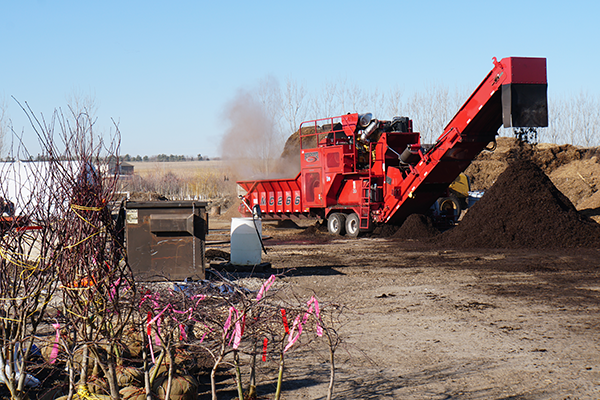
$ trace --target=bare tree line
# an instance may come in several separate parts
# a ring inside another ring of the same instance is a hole
[[[236,160],[235,166],[247,175],[258,176],[271,176],[277,168],[273,163],[280,155],[286,140],[299,126],[302,121],[330,117],[355,112],[371,112],[379,119],[389,119],[395,116],[407,116],[413,120],[413,129],[421,133],[423,143],[433,143],[469,95],[469,90],[448,87],[440,84],[427,86],[423,91],[410,93],[397,86],[384,90],[376,88],[368,89],[347,81],[329,82],[311,92],[303,84],[288,77],[282,86],[274,77],[270,76],[260,81],[254,88],[240,91],[227,107],[226,115],[231,125],[222,137],[221,150],[224,159]],[[538,141],[542,142],[590,147],[600,145],[600,96],[582,91],[574,94],[565,94],[555,97],[549,96],[549,128],[538,129]],[[6,102],[0,98],[0,157],[6,150],[7,133],[12,130],[6,111]],[[70,101],[75,109],[87,108],[93,124],[95,123],[94,115],[97,108],[93,97],[74,96]],[[500,134],[504,136],[512,136],[512,130],[501,129]],[[250,166],[239,160],[253,160]]]
[[[297,130],[303,121],[337,116],[356,112],[360,113],[371,112],[376,118],[389,119],[395,116],[407,116],[413,120],[413,129],[421,133],[422,143],[433,143],[440,135],[447,124],[467,99],[471,92],[467,89],[453,88],[439,84],[432,84],[417,92],[411,93],[398,86],[383,90],[377,88],[367,89],[349,81],[329,82],[311,92],[305,85],[288,77],[282,86],[274,77],[270,76],[260,81],[256,87],[242,92],[229,105],[230,130],[225,134],[221,146],[223,159],[232,160],[245,178],[276,177],[273,171],[279,171],[277,160],[286,140]],[[600,96],[582,92],[549,98],[549,127],[538,129],[537,140],[541,142],[591,147],[600,145]],[[501,128],[499,134],[503,136],[513,136],[513,130]]]
[[[567,143],[587,147],[600,146],[600,96],[582,91],[578,93],[560,97],[556,99],[549,98],[549,127],[542,133],[543,137],[543,141],[552,143],[563,144]]]
[[[440,84],[427,86],[423,91],[408,93],[400,87],[393,87],[387,90],[373,89],[365,89],[357,84],[344,81],[326,83],[314,92],[309,92],[303,84],[288,78],[281,87],[274,78],[269,78],[268,85],[260,84],[258,95],[277,129],[284,139],[297,130],[300,123],[306,120],[323,118],[356,112],[372,112],[377,118],[388,119],[398,115],[407,116],[413,120],[414,130],[420,132],[424,143],[433,142],[442,132],[445,126],[459,109],[471,92],[466,89],[451,88]],[[555,97],[549,96],[549,127],[539,130],[539,140],[543,142],[591,147],[600,145],[600,96],[582,91],[574,94],[566,94]],[[501,130],[502,135],[511,135],[511,131]]]

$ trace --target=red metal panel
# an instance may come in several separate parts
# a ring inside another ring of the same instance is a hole
[[[301,192],[298,187],[298,189],[294,190],[293,193],[293,212],[297,213],[302,212],[302,199]]]
[[[284,195],[284,201],[285,199],[284,206],[284,212],[289,213],[293,212],[293,193],[288,186],[287,190],[285,190]]]
[[[343,129],[347,136],[353,137],[359,117],[359,113],[355,113],[353,114],[348,114],[341,116],[342,123]]]
[[[259,204],[259,193],[257,192],[252,192],[251,195],[251,203],[250,205],[252,209],[254,206]]]
[[[268,213],[273,213],[276,211],[275,208],[275,193],[274,191],[270,191],[268,193],[267,191],[268,205],[267,209]]]
[[[267,194],[264,190],[260,192],[260,204],[261,212],[263,213],[267,213],[268,210],[267,205]]]
[[[342,149],[336,146],[337,147],[331,147],[327,148],[323,151],[323,155],[325,159],[325,166],[324,168],[326,172],[341,172],[343,166]]]
[[[281,213],[285,212],[284,211],[284,194],[281,182],[277,184],[276,197],[276,212]]]
[[[320,169],[307,169],[302,171],[302,196],[303,194],[302,203],[304,204],[304,208],[313,207],[319,207],[323,205],[323,200],[322,195],[323,191],[322,174]]]
[[[343,205],[356,205],[360,203],[361,199],[361,188],[362,184],[360,179],[349,179],[345,181],[344,180],[342,189],[340,191],[338,199],[338,204]]]
[[[508,80],[505,84],[513,83],[528,84],[547,84],[546,62],[546,58],[535,58],[513,57],[501,59],[500,62],[508,76]]]
[[[284,213],[288,213],[292,211],[292,206],[291,208],[292,201],[291,197],[290,182],[288,181],[281,181],[280,184],[281,185],[282,199],[281,211],[280,212]]]

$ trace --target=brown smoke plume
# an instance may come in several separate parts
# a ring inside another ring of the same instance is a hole
[[[224,161],[236,178],[242,180],[293,177],[300,171],[287,171],[288,163],[279,161],[283,146],[283,140],[275,122],[267,113],[263,104],[250,92],[246,90],[239,90],[235,97],[227,106],[224,114],[229,126],[222,138],[220,145],[221,154]]]

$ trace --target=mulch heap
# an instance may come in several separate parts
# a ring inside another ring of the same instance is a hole
[[[577,211],[569,199],[558,190],[544,172],[528,158],[518,158],[513,160],[492,186],[484,195],[466,214],[458,226],[431,240],[437,245],[460,248],[574,248],[578,247],[593,248],[600,248],[600,225]]]
[[[364,236],[371,237],[392,238],[408,240],[420,240],[432,238],[440,233],[438,229],[433,225],[433,221],[427,216],[420,214],[410,214],[401,226],[397,226],[388,224],[382,224],[375,227],[373,231]]]
[[[420,214],[411,214],[391,237],[410,240],[427,239],[437,236],[440,232],[433,224],[432,219],[427,216]]]
[[[326,219],[321,221],[317,221],[312,225],[306,228],[301,232],[298,234],[309,236],[328,232],[327,223]]]

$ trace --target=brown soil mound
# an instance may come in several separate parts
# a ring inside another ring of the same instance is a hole
[[[281,158],[298,158],[299,161],[301,147],[300,144],[300,129],[290,135],[286,141],[284,148],[281,155]],[[317,135],[313,136],[307,136],[303,141],[304,148],[313,148],[317,146]],[[303,127],[302,130],[303,135],[315,134],[315,129],[312,125],[307,127]],[[321,127],[317,127],[316,133],[321,133],[328,132],[328,129],[324,129]],[[326,136],[324,133],[323,135],[319,135],[319,140]]]
[[[559,191],[545,173],[536,165],[527,159],[514,159],[479,202],[475,204],[465,216],[458,226],[434,239],[437,244],[451,247],[512,248],[560,248],[583,247],[600,247],[600,225],[577,211],[569,199]]]
[[[386,224],[377,225],[371,232],[364,235],[367,237],[374,237],[387,238],[391,237],[400,239],[411,240],[428,239],[439,234],[439,230],[433,226],[433,221],[427,216],[420,214],[411,214],[404,222],[401,226]]]
[[[591,158],[580,160],[575,160],[558,168],[548,175],[549,177],[559,190],[568,197],[578,210],[589,208],[599,208],[600,206],[598,195],[600,188],[600,164],[597,156]]]
[[[301,151],[300,138],[300,129],[290,135],[286,141],[277,166],[277,170],[282,172],[287,176],[294,177],[299,173],[301,168],[300,155]],[[303,135],[311,135],[309,134],[319,133],[319,135],[308,136],[304,138],[302,142],[303,148],[308,149],[317,147],[317,140],[320,140],[324,138],[330,130],[330,126],[318,127],[315,129],[314,125],[301,128]]]
[[[238,200],[239,201],[235,201],[228,204],[228,208],[217,217],[216,218],[220,220],[229,220],[232,218],[238,218],[242,216],[239,210],[240,201]]]
[[[511,160],[515,159],[521,149],[519,143],[515,138],[509,137],[497,137],[497,148],[492,152],[484,151],[477,156],[464,173],[471,178],[471,186],[473,190],[485,190],[489,189],[497,178],[506,168]],[[555,170],[568,165],[574,161],[594,159],[591,163],[597,163],[596,158],[600,156],[600,148],[596,147],[588,148],[582,148],[571,145],[540,144],[533,146],[525,144],[521,144],[521,146],[527,146],[533,153],[533,157],[538,166],[555,181],[551,175]]]
[[[315,224],[308,227],[303,230],[300,234],[301,235],[313,235],[321,233],[328,233],[327,222],[326,220],[321,220],[323,221],[316,221]]]
[[[555,170],[576,160],[584,160],[599,156],[600,156],[600,150],[598,147],[586,148],[581,148],[568,144],[562,145],[540,144],[536,146],[536,162],[542,169],[548,175]]]
[[[585,148],[569,145],[539,144],[534,146],[526,145],[519,145],[515,138],[505,137],[497,137],[497,147],[493,153],[485,151],[478,155],[464,173],[471,179],[471,190],[488,190],[494,183],[498,177],[521,150],[521,146],[527,148],[532,152],[532,158],[541,169],[550,179],[559,191],[569,198],[575,207],[596,221],[600,222],[600,166],[600,147]]]
[[[286,170],[291,170],[299,172],[301,168],[300,153],[301,152],[299,130],[291,134],[286,141],[284,148],[280,157],[278,169],[283,169],[282,166],[286,164]]]
[[[227,261],[231,260],[230,259],[230,254],[222,250],[218,249],[207,249],[205,252],[205,258],[210,261],[210,260],[214,260],[221,259]]]
[[[376,226],[371,232],[365,235],[365,236],[372,237],[391,237],[397,232],[400,227],[396,225],[383,224]]]
[[[276,227],[278,228],[289,229],[301,229],[299,225],[295,222],[291,220],[279,220],[277,223]]]
[[[439,230],[434,227],[431,218],[421,214],[413,214],[408,217],[397,231],[392,235],[394,238],[409,239],[418,239],[431,238],[439,234]]]

